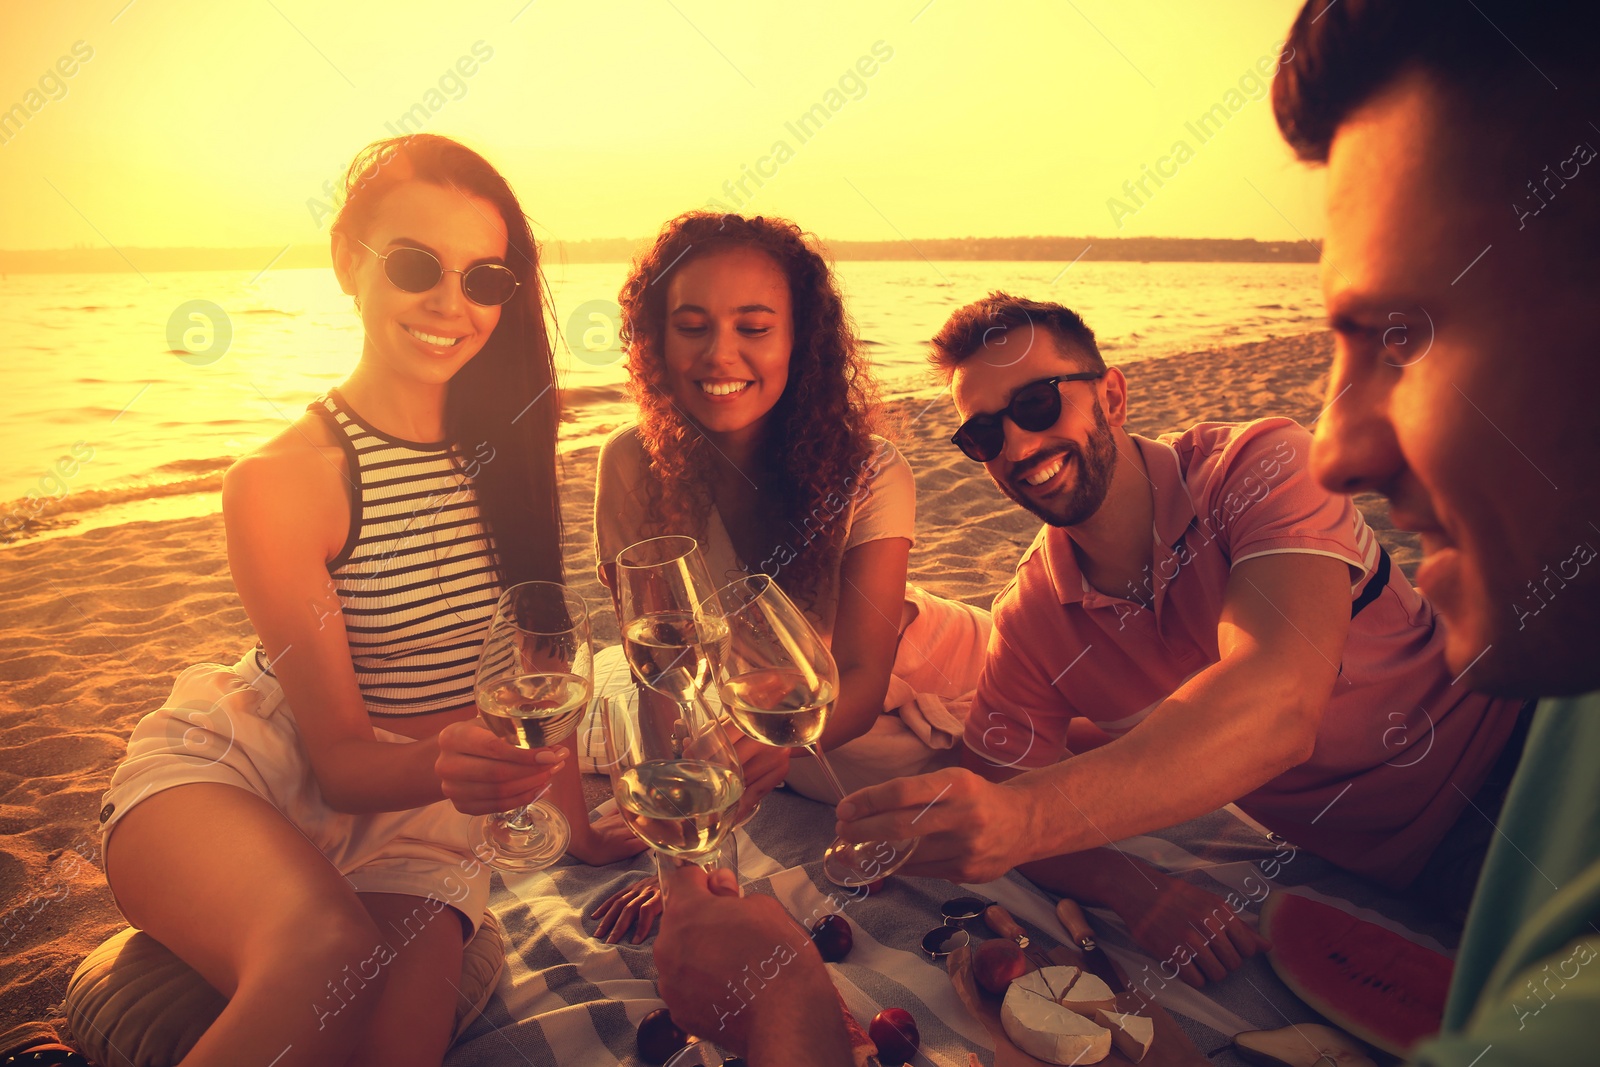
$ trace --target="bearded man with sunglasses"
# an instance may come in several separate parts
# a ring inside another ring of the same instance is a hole
[[[983,883],[1015,867],[1046,888],[1118,911],[1141,946],[1194,986],[1222,978],[1262,944],[1227,902],[1106,845],[1208,813],[1231,802],[1278,835],[1396,891],[1408,889],[1461,916],[1492,830],[1468,805],[1495,815],[1515,763],[1522,703],[1480,695],[1452,682],[1437,616],[1390,560],[1348,498],[1322,488],[1309,470],[1311,434],[1287,418],[1200,425],[1153,440],[1126,432],[1131,397],[1121,371],[1104,365],[1089,327],[1068,308],[997,293],[957,311],[933,341],[933,361],[947,374],[962,425],[952,442],[985,469],[1005,495],[1046,523],[995,603],[993,637],[967,726],[963,766],[858,791],[839,805],[840,831],[849,840],[923,839],[904,872]]]

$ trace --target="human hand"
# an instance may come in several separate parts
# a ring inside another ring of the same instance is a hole
[[[740,1056],[746,1055],[753,1037],[794,1042],[804,1033],[804,1044],[794,1046],[785,1062],[849,1063],[851,1057],[836,994],[823,962],[806,933],[775,899],[761,894],[740,898],[736,876],[724,869],[708,874],[693,863],[666,872],[666,892],[672,902],[664,914],[654,953],[660,992],[677,1024],[686,1031],[704,1037]]]
[[[600,904],[588,917],[599,920],[594,936],[606,943],[618,943],[633,930],[632,944],[641,944],[650,934],[662,910],[663,901],[659,881],[653,877],[647,877],[615,893]]]
[[[927,774],[900,778],[851,793],[837,807],[837,833],[849,842],[895,841],[920,836],[921,842],[899,874],[943,878],[960,883],[982,883],[998,878],[1018,864],[1034,857],[1023,848],[1033,838],[1031,808],[1024,793],[1007,785],[993,783],[964,768],[947,768]]]
[[[586,864],[592,866],[602,866],[636,855],[647,847],[644,841],[631,831],[619,813],[613,812],[591,823],[583,818],[572,823],[572,835],[567,852]]]
[[[1163,977],[1170,967],[1189,985],[1200,989],[1209,981],[1219,981],[1242,965],[1243,959],[1267,950],[1271,945],[1252,928],[1220,897],[1189,883],[1151,870],[1147,876],[1155,881],[1155,886],[1129,881],[1114,907],[1140,947],[1160,961]]]
[[[477,720],[465,720],[445,726],[437,736],[439,752],[434,767],[444,796],[461,812],[473,815],[498,813],[512,810],[537,799],[566,760],[568,750],[559,746],[534,749],[520,749],[500,739]]]
[[[723,728],[730,741],[740,762],[745,785],[737,820],[740,824],[758,807],[762,799],[786,779],[790,767],[791,749],[768,745],[747,736],[733,723],[724,723]]]

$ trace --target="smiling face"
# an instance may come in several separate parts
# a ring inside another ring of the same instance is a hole
[[[1009,418],[1002,419],[1006,444],[1000,455],[985,464],[987,472],[1005,495],[1052,526],[1074,526],[1093,516],[1104,502],[1113,476],[1117,455],[1113,428],[1125,422],[1125,382],[1114,367],[1101,380],[1058,383],[1063,411],[1054,425],[1040,432],[1024,431]],[[988,338],[983,348],[955,367],[950,388],[961,421],[979,414],[994,414],[1007,406],[1019,388],[1040,379],[1090,369],[1088,363],[1074,354],[1070,345],[1063,346],[1050,330],[1021,327]]]
[[[438,284],[421,294],[402,291],[386,278],[383,261],[352,238],[358,238],[382,255],[404,246],[431,251],[445,269],[465,270],[479,263],[505,263],[507,232],[497,209],[488,201],[424,181],[409,181],[383,196],[364,232],[336,238],[335,265],[343,290],[356,298],[366,334],[362,360],[409,381],[441,386],[480,351],[500,320],[502,308],[478,305],[464,297],[460,274],[444,273]]]
[[[677,267],[668,282],[664,351],[667,383],[675,403],[707,432],[736,435],[755,432],[780,398],[787,383],[793,339],[792,302],[787,278],[777,262],[764,252],[748,248],[736,248],[701,256]]]
[[[1600,683],[1595,644],[1600,638],[1597,482],[1600,440],[1593,428],[1594,356],[1600,342],[1584,267],[1564,246],[1572,218],[1520,218],[1513,206],[1534,204],[1522,182],[1569,158],[1582,129],[1544,148],[1531,148],[1477,117],[1453,112],[1424,77],[1410,74],[1388,87],[1339,126],[1329,157],[1324,289],[1337,344],[1324,411],[1315,428],[1314,470],[1327,489],[1344,492],[1376,489],[1391,498],[1395,525],[1421,532],[1425,557],[1416,581],[1447,621],[1449,665],[1473,687],[1512,695],[1583,691]],[[1599,166],[1553,191],[1557,199],[1600,196]],[[1502,143],[1501,161],[1485,164],[1482,145]]]

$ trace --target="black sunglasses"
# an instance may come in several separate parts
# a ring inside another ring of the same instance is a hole
[[[1097,380],[1105,375],[1103,371],[1058,375],[1028,383],[1016,391],[1008,405],[997,413],[976,415],[966,421],[950,440],[972,460],[986,463],[996,458],[1004,449],[1005,441],[1002,420],[1008,417],[1020,429],[1030,432],[1040,432],[1053,426],[1061,417],[1062,405],[1059,383],[1077,381]]]
[[[503,305],[512,299],[519,284],[515,274],[505,265],[487,263],[475,265],[464,271],[444,268],[436,256],[420,248],[400,247],[381,254],[363,241],[357,240],[383,263],[386,277],[399,290],[410,293],[426,292],[438,284],[445,272],[461,274],[463,294],[472,302],[485,306]]]

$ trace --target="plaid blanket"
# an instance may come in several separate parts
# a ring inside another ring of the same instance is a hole
[[[655,869],[647,853],[629,863],[594,869],[571,861],[525,877],[495,875],[491,906],[507,933],[507,965],[494,996],[446,1059],[446,1067],[520,1064],[569,1067],[638,1063],[635,1027],[658,1006],[651,946],[609,946],[595,940],[589,913],[608,896]],[[1054,898],[1015,873],[986,885],[958,886],[942,880],[896,877],[877,895],[855,900],[823,878],[819,856],[833,835],[832,809],[780,789],[738,833],[738,863],[748,892],[773,894],[798,920],[839,909],[854,926],[854,947],[846,961],[828,966],[845,1002],[864,1026],[884,1006],[904,1007],[917,1019],[926,1060],[941,1067],[966,1067],[970,1050],[992,1064],[992,1044],[983,1026],[962,1007],[942,967],[920,952],[920,938],[941,921],[939,905],[956,895],[975,894],[1006,906],[1040,949],[1071,943],[1053,914]],[[1268,894],[1292,889],[1339,906],[1445,952],[1457,934],[1411,905],[1284,843],[1232,807],[1162,832],[1118,842],[1119,849],[1215,893],[1247,901],[1250,922]],[[1274,1028],[1319,1018],[1282,985],[1263,958],[1252,959],[1228,978],[1199,992],[1176,980],[1160,983],[1159,962],[1140,951],[1113,912],[1089,911],[1099,942],[1135,985],[1149,989],[1204,1054],[1222,1048],[1241,1030]],[[723,1056],[703,1042],[673,1064],[721,1064]],[[1243,1064],[1229,1049],[1212,1058],[1219,1065]]]

